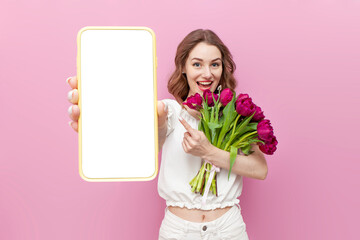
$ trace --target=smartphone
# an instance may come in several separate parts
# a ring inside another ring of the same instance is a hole
[[[147,27],[110,27],[106,26],[98,27],[87,26],[79,30],[77,37],[77,72],[80,116],[78,121],[79,157],[79,174],[86,181],[108,182],[113,181],[148,181],[154,179],[158,172],[157,87],[156,72],[157,64],[155,32]]]

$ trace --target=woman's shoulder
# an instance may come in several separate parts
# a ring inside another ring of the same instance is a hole
[[[174,104],[178,104],[179,106],[179,103],[174,99],[163,99],[159,101],[163,101]]]
[[[180,111],[181,110],[181,106],[180,105],[176,100],[172,99],[161,99],[163,100],[159,100],[161,101],[165,104],[169,106],[173,109],[177,111]]]

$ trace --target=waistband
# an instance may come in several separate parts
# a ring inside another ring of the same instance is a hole
[[[181,218],[177,216],[170,211],[169,211],[167,206],[165,209],[165,217],[174,224],[175,224],[185,232],[190,232],[188,231],[197,232],[201,231],[201,233],[218,232],[218,228],[224,225],[225,224],[227,224],[227,220],[232,218],[233,216],[239,212],[241,212],[241,208],[239,204],[237,203],[236,203],[227,212],[218,218],[214,220],[207,222],[192,222]]]

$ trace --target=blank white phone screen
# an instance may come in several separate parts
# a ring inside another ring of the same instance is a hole
[[[79,122],[79,147],[80,169],[88,181],[99,179],[103,181],[115,180],[120,181],[143,181],[153,179],[156,174],[157,168],[155,120],[155,105],[157,98],[156,94],[155,39],[149,31],[142,29],[88,29],[78,34],[78,62],[79,92],[80,96],[79,105],[81,112]]]

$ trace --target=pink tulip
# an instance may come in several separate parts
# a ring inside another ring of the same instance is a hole
[[[271,142],[274,135],[273,133],[273,129],[269,120],[267,119],[263,119],[265,120],[260,121],[257,126],[257,132],[260,140],[262,140],[266,142]]]
[[[222,91],[221,90],[220,97],[220,101],[223,106],[226,106],[233,98],[233,91],[232,93],[231,89],[227,88]]]
[[[241,101],[247,98],[249,98],[249,95],[247,94],[242,94],[240,93],[236,100],[236,104],[238,101]]]
[[[265,143],[265,145],[261,143],[260,142],[259,148],[262,152],[268,155],[271,155],[276,151],[278,142],[275,136],[273,136],[270,142]]]
[[[255,106],[255,110],[256,112],[251,120],[254,121],[259,122],[265,118],[264,114],[263,113],[263,112],[260,107],[254,104]]]
[[[236,103],[236,109],[237,113],[243,116],[248,116],[252,115],[255,111],[255,107],[254,103],[253,103],[251,98],[242,97],[244,98],[240,99],[238,99]]]
[[[191,96],[187,98],[186,102],[183,102],[183,104],[188,106],[189,108],[198,110],[202,108],[202,98],[200,94],[199,93],[195,93],[197,94]]]
[[[213,93],[208,89],[204,91],[203,94],[204,99],[206,100],[209,107],[213,107],[214,105],[214,100],[212,96],[213,94],[216,102],[217,101],[219,97],[218,94],[215,94]]]

